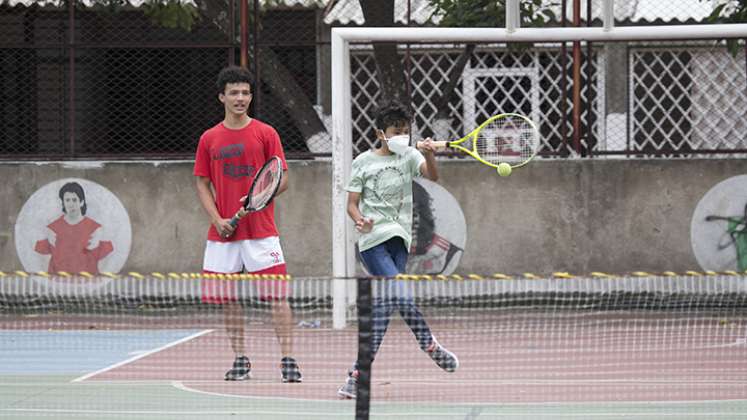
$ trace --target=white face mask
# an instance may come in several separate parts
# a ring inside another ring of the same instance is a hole
[[[410,143],[410,139],[409,135],[398,135],[388,138],[387,141],[388,147],[391,152],[398,154],[403,154],[408,148]]]

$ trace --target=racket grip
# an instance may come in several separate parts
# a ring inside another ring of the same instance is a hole
[[[236,228],[240,219],[240,216],[237,214],[230,219],[229,223],[232,227]]]
[[[435,148],[440,149],[444,149],[448,147],[449,146],[449,142],[447,141],[433,141],[433,144]],[[417,143],[417,147],[419,148],[423,142],[422,141],[418,141]]]

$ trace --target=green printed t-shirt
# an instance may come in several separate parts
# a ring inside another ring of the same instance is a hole
[[[411,239],[413,202],[412,191],[412,179],[420,174],[420,166],[426,159],[416,148],[409,147],[403,154],[379,155],[370,150],[361,154],[353,161],[350,181],[346,191],[361,193],[359,208],[364,217],[374,219],[372,232],[361,234],[358,241],[359,251],[364,251],[382,243],[393,237],[399,236],[405,241],[406,249],[410,249]]]

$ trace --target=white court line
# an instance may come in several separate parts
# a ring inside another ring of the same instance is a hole
[[[217,415],[229,416],[244,415],[298,415],[302,414],[305,417],[320,417],[324,418],[337,417],[342,417],[349,418],[351,413],[317,413],[305,411],[272,411],[244,410],[216,411],[187,411],[165,410],[160,411],[150,410],[106,410],[64,409],[2,408],[0,412],[33,413],[79,414],[113,415],[166,416],[173,419],[175,415],[180,416],[207,416],[204,418],[210,418]]]
[[[733,342],[714,344],[693,344],[688,346],[676,345],[669,345],[656,343],[651,345],[642,344],[638,345],[615,345],[613,342],[606,346],[588,347],[578,352],[578,347],[569,346],[564,347],[525,348],[498,350],[492,353],[493,355],[540,354],[545,353],[550,355],[554,355],[571,352],[578,353],[589,353],[596,350],[597,348],[602,347],[600,351],[604,353],[608,353],[612,352],[616,353],[623,352],[630,353],[634,352],[647,353],[665,351],[686,351],[710,349],[727,348],[742,346],[747,345],[747,339],[738,339]]]
[[[428,402],[428,405],[435,406],[461,404],[469,406],[496,407],[573,406],[608,406],[612,404],[623,406],[632,405],[660,405],[663,409],[667,406],[698,405],[733,403],[747,403],[746,399],[725,399],[721,400],[685,400],[671,401],[667,400],[663,401],[648,400],[640,401],[594,401],[522,402],[516,403],[492,402],[488,403],[482,402],[475,403],[471,402],[459,403],[450,402],[448,403]],[[172,386],[183,391],[206,395],[234,398],[256,400],[276,400],[303,401],[315,403],[324,402],[338,402],[343,403],[351,401],[339,398],[319,399],[242,395],[199,390],[186,386],[180,381],[171,381]],[[380,403],[372,402],[372,405],[376,405],[385,406],[390,403]],[[458,385],[463,381],[453,381]],[[427,385],[428,382],[415,382]],[[481,383],[483,381],[475,381]]]
[[[398,379],[391,380],[387,379],[376,380],[373,386],[389,385],[392,381],[403,384],[418,384],[434,386],[440,385],[457,386],[461,385],[470,386],[485,384],[493,386],[504,385],[566,385],[571,386],[608,384],[655,385],[679,385],[683,387],[709,385],[723,385],[744,386],[745,381],[740,379],[687,380],[675,379],[570,379],[508,379],[452,379],[434,380]],[[128,380],[98,380],[94,382],[78,382],[77,385],[92,386],[99,386],[103,385],[112,386],[123,385],[164,386],[180,384],[186,390],[192,390],[181,382],[167,379],[149,380]],[[15,382],[11,383],[0,383],[0,387],[10,387],[29,386],[34,387],[59,385],[59,382],[32,382],[26,383]],[[316,380],[310,381],[305,379],[303,384],[324,385],[339,385],[339,380]],[[185,381],[191,384],[226,384],[225,380],[196,380]],[[277,384],[276,380],[251,379],[251,383],[264,384]],[[732,400],[715,400],[716,401],[747,401],[742,399]]]
[[[168,416],[172,419],[174,415],[184,416],[189,415],[211,416],[222,415],[226,416],[247,415],[297,415],[302,414],[304,418],[315,417],[329,418],[334,417],[350,418],[350,413],[329,412],[291,411],[232,410],[228,411],[175,411],[167,410],[161,411],[149,410],[87,410],[65,409],[31,409],[11,408],[9,409],[0,409],[0,412],[33,413],[119,415],[131,415]],[[721,411],[666,413],[647,411],[637,412],[625,411],[624,413],[611,411],[592,413],[575,412],[571,413],[559,413],[555,411],[545,412],[538,412],[534,409],[531,414],[532,418],[542,417],[555,418],[570,418],[631,417],[674,417],[681,418],[692,417],[699,418],[717,416],[726,416],[730,417],[747,414],[747,412],[739,411]],[[451,418],[459,414],[452,411],[443,413],[431,412],[396,411],[387,411],[381,414],[387,417],[393,416],[404,417],[432,418],[445,416]],[[496,413],[491,412],[482,414],[491,415],[497,414],[503,417],[523,416],[527,413],[516,412]],[[379,417],[375,413],[373,417]]]
[[[747,339],[737,339],[735,342],[731,343],[722,344],[705,346],[700,348],[694,348],[696,349],[700,349],[721,348],[727,348],[732,347],[743,346],[747,343]]]
[[[172,381],[171,385],[176,388],[183,391],[200,394],[214,396],[234,398],[259,400],[302,401],[319,403],[320,402],[339,402],[343,403],[349,400],[344,400],[340,398],[320,399],[297,398],[291,397],[282,397],[260,396],[230,394],[217,392],[207,391],[191,388],[185,385],[180,381]]]
[[[134,361],[183,343],[214,331],[213,329],[207,329],[173,342],[149,351],[139,354],[138,355],[104,368],[87,374],[72,380],[71,382],[81,382],[94,376],[130,363]]]
[[[686,386],[728,384],[744,386],[745,381],[741,379],[686,380],[678,379],[648,379],[644,378],[620,379],[552,379],[546,378],[528,379],[453,379],[434,380],[400,379],[386,380],[380,378],[374,382],[373,386],[393,383],[410,384],[441,385],[474,385],[478,384],[499,385],[587,385],[610,384],[655,384],[678,385]]]

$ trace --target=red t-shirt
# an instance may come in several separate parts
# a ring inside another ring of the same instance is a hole
[[[256,119],[252,119],[248,125],[241,129],[230,129],[225,127],[222,122],[204,132],[200,139],[195,158],[194,175],[209,178],[215,190],[217,211],[225,219],[231,218],[241,206],[240,198],[247,193],[256,173],[271,156],[278,156],[282,161],[283,169],[288,170],[279,136],[274,128]],[[240,220],[235,232],[230,238],[221,238],[212,223],[208,232],[208,241],[234,241],[248,239],[258,239],[278,235],[274,217],[274,202],[271,202],[267,207],[257,212],[248,214]]]

